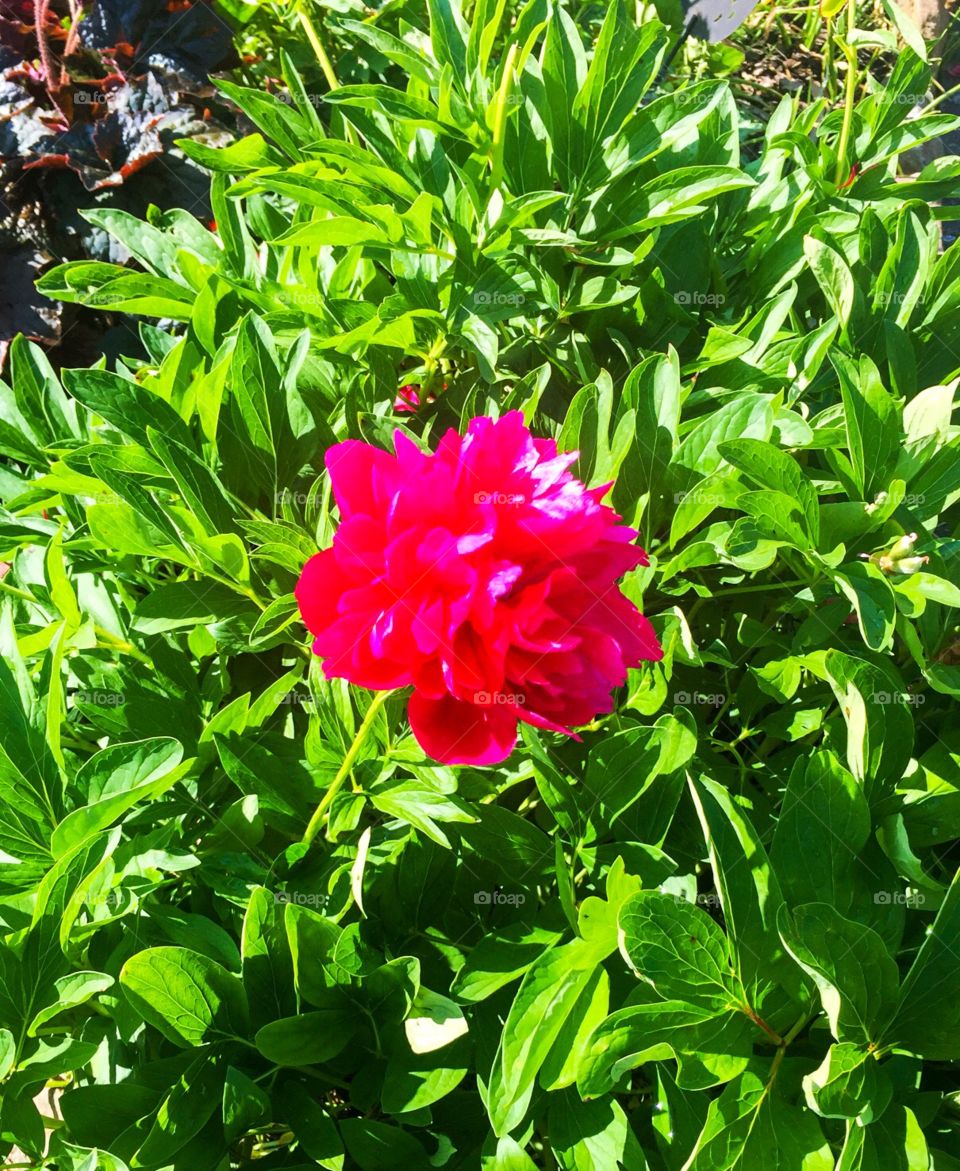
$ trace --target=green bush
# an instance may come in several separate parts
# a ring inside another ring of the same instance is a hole
[[[837,155],[843,112],[783,100],[760,140],[745,134],[726,83],[657,93],[666,35],[612,3],[595,45],[586,46],[566,9],[532,0],[505,33],[489,0],[466,22],[453,4],[430,0],[429,52],[367,24],[349,26],[410,77],[406,87],[341,86],[318,103],[288,69],[291,100],[223,85],[260,131],[219,152],[187,141],[182,149],[213,172],[216,235],[183,213],[96,213],[142,268],[76,262],[42,278],[48,295],[161,320],[141,327],[147,358],[56,376],[35,346],[14,343],[11,388],[2,387],[2,651],[0,1050],[2,1142],[41,1164],[45,1123],[32,1100],[51,1079],[62,1089],[49,1163],[60,1171],[346,1168],[783,1169],[881,1171],[960,1167],[955,1059],[960,1051],[959,739],[956,731],[958,431],[951,418],[960,365],[960,251],[939,253],[935,201],[958,191],[960,160],[940,159],[909,180],[896,174],[899,153],[955,125],[940,113],[906,117],[929,81],[927,65],[905,50],[887,86],[854,108],[849,168]],[[396,426],[426,448],[448,427],[511,409],[579,456],[579,477],[603,485],[652,557],[624,586],[656,626],[666,657],[632,673],[615,710],[572,740],[532,729],[501,768],[449,768],[426,758],[405,724],[402,694],[371,710],[371,694],[322,677],[291,593],[306,559],[329,544],[337,522],[321,455],[345,436],[386,447]],[[333,788],[323,835],[305,842],[310,816]],[[398,417],[392,404],[402,386],[417,386],[421,407]]]

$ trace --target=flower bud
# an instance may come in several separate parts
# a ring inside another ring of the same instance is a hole
[[[892,571],[899,574],[908,575],[915,573],[924,565],[928,562],[929,558],[926,556],[914,556],[900,559],[893,564]]]
[[[908,533],[899,538],[896,543],[892,546],[887,555],[894,561],[899,561],[903,558],[910,557],[913,553],[914,548],[917,538],[917,533]]]

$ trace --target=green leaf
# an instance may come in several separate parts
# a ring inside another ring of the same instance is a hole
[[[897,875],[871,837],[871,811],[861,788],[832,752],[821,752],[797,761],[791,771],[770,849],[770,860],[788,906],[795,907],[805,903],[825,902],[846,918],[866,923],[895,947],[898,942],[903,909],[892,901],[878,901],[898,886]],[[823,865],[811,867],[810,858],[823,859]]]
[[[840,323],[844,333],[848,331],[855,304],[856,288],[853,276],[845,260],[836,248],[812,236],[806,236],[803,242],[805,255],[811,271],[818,283],[830,308]]]
[[[891,1099],[893,1087],[884,1069],[878,1063],[874,1052],[852,1043],[833,1044],[818,1069],[804,1078],[803,1085],[808,1107],[822,1117],[849,1119],[861,1127],[883,1114]]]
[[[942,905],[902,983],[899,1006],[895,1018],[887,1031],[887,1036],[901,1046],[932,1060],[951,1060],[960,1041],[960,962],[957,955],[955,942],[960,921],[960,874],[956,874]]]
[[[138,1165],[145,1166],[168,1163],[202,1128],[220,1105],[224,1080],[223,1058],[212,1058],[204,1054],[187,1068],[161,1103],[153,1124],[136,1153],[135,1160]]]
[[[428,9],[430,21],[430,33],[434,56],[439,65],[452,67],[455,77],[464,78],[466,69],[466,48],[468,32],[457,0],[428,0]]]
[[[62,1013],[87,1002],[97,994],[113,986],[115,982],[112,976],[100,972],[85,971],[73,973],[55,980],[53,986],[56,993],[56,1001],[36,1013],[27,1030],[29,1036],[36,1036],[41,1026],[54,1019]]]
[[[16,1055],[16,1041],[9,1029],[3,1028],[0,1031],[0,1079],[5,1079],[15,1063]]]
[[[739,983],[726,937],[719,927],[704,911],[678,897],[653,891],[642,891],[627,900],[621,909],[619,919],[620,948],[634,972],[650,984],[664,1000],[680,1000],[718,1013],[736,1008],[743,998],[743,990]]]
[[[474,1002],[482,1001],[509,983],[520,978],[545,951],[561,939],[560,933],[536,926],[528,927],[527,923],[516,923],[487,933],[471,951],[457,973],[451,989],[459,999]]]
[[[285,904],[264,887],[258,887],[252,892],[243,922],[241,934],[242,977],[253,1025],[259,1025],[293,1014],[296,1010],[293,963],[284,922]]]
[[[835,582],[854,607],[861,633],[868,648],[875,651],[888,650],[892,645],[896,614],[896,600],[892,586],[881,570],[871,563],[850,563],[834,574]]]
[[[912,752],[914,739],[913,719],[907,705],[901,701],[903,686],[887,671],[874,664],[832,648],[827,652],[824,662],[825,672],[838,701],[847,727],[846,751],[848,767],[864,790],[871,805],[895,787],[902,777]]]
[[[339,989],[330,989],[326,1008],[280,1019],[265,1025],[256,1033],[255,1042],[258,1049],[267,1059],[277,1065],[294,1067],[322,1063],[342,1052],[356,1034],[359,1024],[356,1013]]]
[[[697,1008],[684,1002],[655,1000],[618,1009],[597,1027],[589,1040],[580,1063],[577,1084],[582,1097],[590,1098],[608,1094],[629,1071],[649,1061],[661,1061],[676,1058],[679,1064],[678,1083],[691,1088],[702,1089],[729,1081],[745,1069],[752,1054],[755,1028],[745,1016],[739,1013],[716,1014],[710,1009]]]
[[[675,464],[704,476],[710,475],[717,470],[723,459],[720,448],[725,441],[735,438],[755,438],[762,441],[769,439],[773,429],[773,413],[768,396],[751,393],[745,393],[724,404],[703,418],[684,439],[674,457]]]
[[[753,439],[746,438],[729,440],[719,445],[719,451],[723,458],[740,470],[758,486],[792,498],[800,507],[804,531],[815,546],[819,540],[819,510],[816,491],[811,481],[805,476],[798,463],[772,444]]]
[[[525,976],[511,1006],[490,1077],[487,1093],[487,1108],[495,1134],[505,1135],[516,1127],[525,1114],[533,1093],[536,1077],[550,1050],[581,995],[591,982],[597,961],[594,951],[582,941],[578,940],[549,951],[532,965]]]
[[[569,1091],[551,1103],[548,1119],[551,1148],[560,1166],[568,1171],[600,1171],[619,1166],[644,1166],[646,1160],[622,1106],[615,1100],[582,1103],[576,1095]]]
[[[735,1081],[731,1082],[710,1106],[706,1124],[685,1167],[692,1171],[741,1171],[761,1167],[795,1167],[810,1171],[833,1171],[833,1156],[814,1115],[789,1104],[776,1089],[769,1090],[763,1079],[752,1072],[745,1072]]]
[[[224,1079],[222,1109],[224,1136],[227,1142],[231,1143],[241,1134],[259,1124],[269,1122],[271,1118],[271,1107],[270,1100],[266,1092],[244,1073],[232,1066],[228,1066]]]
[[[846,1140],[837,1165],[837,1171],[923,1171],[930,1167],[931,1157],[923,1132],[913,1111],[905,1106],[893,1104],[869,1126],[863,1127],[848,1123]]]
[[[129,1002],[143,1018],[177,1046],[188,1048],[212,1040],[242,1036],[246,1028],[247,1004],[240,980],[213,960],[182,947],[155,947],[138,952],[125,963],[120,975],[120,983]]]
[[[302,1084],[294,1082],[285,1085],[283,1092],[286,1105],[287,1117],[304,1151],[320,1166],[331,1171],[342,1171],[344,1164],[344,1148],[335,1123],[329,1113],[321,1107]]]
[[[848,447],[855,482],[863,500],[871,500],[875,494],[886,486],[891,464],[900,446],[900,430],[899,413],[892,397],[883,385],[877,368],[867,356],[862,356],[858,367],[841,355],[833,355],[832,360],[839,377]]]
[[[806,997],[804,982],[784,952],[777,937],[777,916],[783,901],[778,881],[756,832],[745,813],[722,786],[706,777],[689,783],[706,841],[737,970],[749,1003],[756,1009],[770,981],[776,981],[802,1004]]]
[[[394,1171],[399,1166],[415,1171],[427,1171],[430,1166],[425,1150],[412,1134],[398,1126],[364,1118],[347,1118],[342,1121],[339,1128],[347,1152],[356,1165],[366,1171]]]
[[[849,1041],[864,1045],[876,1044],[884,1034],[895,1009],[899,988],[899,972],[882,939],[869,928],[845,918],[825,902],[798,906],[791,914],[784,908],[778,917],[781,936],[791,955],[815,981],[834,1036],[839,1041]]]
[[[435,106],[424,100],[380,84],[357,84],[343,86],[325,95],[325,101],[332,105],[368,109],[398,122],[408,122],[415,126],[429,130],[441,136],[459,138],[463,135],[455,126],[441,121]]]
[[[182,744],[172,738],[158,737],[153,739],[111,746],[94,755],[79,770],[74,782],[74,789],[86,804],[67,815],[54,831],[51,840],[51,849],[54,857],[61,857],[77,844],[111,824],[135,804],[155,798],[168,789],[181,778],[191,762],[183,768],[178,768],[183,756]]]

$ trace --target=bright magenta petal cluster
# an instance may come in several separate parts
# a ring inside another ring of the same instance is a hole
[[[652,627],[615,584],[626,571],[649,562],[633,531],[602,500],[609,486],[589,489],[568,471],[577,453],[558,454],[555,441],[533,438],[517,410],[497,420],[481,416],[471,421],[464,436],[449,430],[433,454],[424,454],[398,430],[393,454],[354,440],[330,448],[325,459],[342,520],[331,547],[307,561],[295,593],[325,673],[373,690],[413,686],[408,713],[414,735],[427,753],[441,762],[484,765],[504,761],[515,743],[518,720],[565,733],[612,709],[612,690],[624,682],[628,668],[663,656]]]

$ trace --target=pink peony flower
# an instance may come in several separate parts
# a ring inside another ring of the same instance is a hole
[[[295,595],[327,677],[341,677],[370,690],[414,687],[408,710],[412,731],[427,754],[445,763],[494,764],[507,758],[515,742],[518,721],[566,733],[613,709],[612,690],[624,682],[628,668],[663,656],[652,627],[615,584],[626,571],[649,561],[617,514],[601,502],[610,485],[589,489],[568,471],[577,453],[558,454],[554,440],[533,439],[518,410],[499,419],[474,418],[463,437],[450,429],[434,454],[424,454],[401,432],[395,434],[395,455],[356,440],[329,448],[325,459],[342,520],[331,546],[306,562]]]
[[[436,394],[429,392],[421,399],[421,384],[407,384],[400,387],[394,400],[393,409],[395,413],[415,413],[423,403],[430,404],[436,402]],[[441,389],[445,392],[448,383],[444,382]]]
[[[399,388],[393,406],[395,413],[415,413],[420,405],[420,387],[416,384],[408,384]]]

